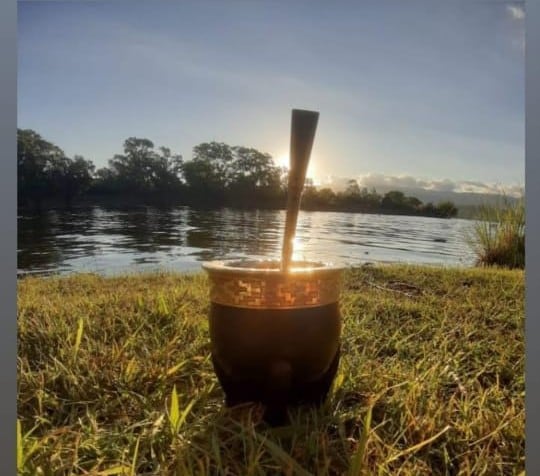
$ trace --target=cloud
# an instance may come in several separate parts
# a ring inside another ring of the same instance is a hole
[[[518,20],[523,20],[525,16],[525,11],[523,7],[522,6],[514,5],[507,5],[506,9],[507,11],[513,19]]]
[[[426,188],[428,190],[443,192],[455,192],[458,187],[459,187],[457,183],[451,180],[447,179],[441,180],[434,180],[430,182]]]
[[[358,181],[361,186],[369,188],[385,187],[406,188],[426,188],[430,184],[423,180],[410,176],[405,175],[399,176],[389,176],[381,174],[367,174],[358,178]]]
[[[479,181],[456,181],[448,179],[422,179],[407,175],[395,176],[372,173],[355,177],[360,187],[371,189],[373,188],[380,193],[385,193],[390,190],[400,190],[406,193],[411,193],[415,191],[438,192],[470,193],[491,194],[500,194],[505,193],[510,196],[517,196],[521,195],[523,191],[523,187],[519,185],[506,185],[494,183],[487,183]],[[345,190],[350,178],[338,177],[330,177],[319,186],[332,188],[336,192]]]

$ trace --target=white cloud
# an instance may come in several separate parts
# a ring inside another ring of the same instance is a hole
[[[385,187],[400,188],[426,188],[429,186],[429,182],[406,175],[396,176],[389,176],[381,174],[368,174],[358,178],[358,181],[361,186],[369,188]]]
[[[443,192],[492,194],[500,194],[504,193],[510,196],[518,196],[522,194],[523,190],[523,186],[517,185],[506,185],[494,183],[488,183],[477,181],[456,181],[448,179],[421,179],[406,175],[394,176],[370,173],[365,175],[355,177],[360,187],[373,188],[380,193],[385,193],[390,190],[400,190],[406,193],[410,193],[414,191]],[[350,178],[338,177],[330,177],[319,186],[332,188],[335,191],[343,191],[346,187]]]
[[[525,11],[523,7],[522,6],[514,5],[507,5],[506,9],[507,11],[513,19],[518,20],[523,20],[525,16]]]

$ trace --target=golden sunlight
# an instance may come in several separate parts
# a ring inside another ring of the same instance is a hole
[[[300,260],[304,259],[304,244],[295,236],[293,239],[293,252],[292,256],[294,260]]]
[[[317,173],[316,158],[312,155],[309,163],[307,172],[306,173],[306,177],[313,180],[316,184],[317,182],[316,177]],[[274,160],[274,163],[279,167],[285,167],[288,169],[290,165],[289,154],[278,155]]]
[[[274,158],[274,163],[279,167],[284,167],[289,168],[289,159],[288,155],[281,155]]]

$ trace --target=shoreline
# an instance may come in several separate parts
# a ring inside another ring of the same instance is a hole
[[[43,206],[39,209],[28,206],[19,206],[17,210],[18,216],[33,216],[52,211],[58,211],[62,212],[77,211],[95,208],[134,210],[144,208],[168,209],[171,208],[189,208],[198,211],[232,210],[239,211],[285,211],[285,205],[269,205],[245,206],[229,204],[224,205],[218,204],[209,204],[177,202],[170,202],[166,200],[162,200],[139,202],[127,199],[94,200],[82,200],[69,206],[54,202]],[[374,210],[343,209],[332,207],[307,207],[300,205],[300,211],[307,212],[364,214],[371,215],[396,216],[418,217],[442,219],[475,219],[469,216],[459,216],[459,210],[458,215],[450,217],[418,213],[410,213],[410,211],[387,210],[387,211],[380,209]]]
[[[89,275],[90,276],[97,276],[105,278],[112,278],[124,276],[159,275],[167,275],[174,274],[191,276],[204,273],[201,260],[199,268],[178,269],[163,267],[158,267],[154,269],[136,269],[122,268],[116,271],[108,272],[101,272],[97,270],[82,271],[80,270],[67,271],[47,270],[31,270],[25,271],[17,270],[17,280],[24,279],[28,277],[48,278],[51,277],[69,277]],[[367,261],[362,263],[357,263],[350,265],[343,265],[346,270],[350,270],[361,269],[369,267],[411,267],[447,270],[489,269],[472,263],[473,264],[458,264],[454,263],[450,264],[395,261]],[[331,261],[324,264],[336,264]]]

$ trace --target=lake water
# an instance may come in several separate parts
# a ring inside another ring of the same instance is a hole
[[[245,211],[228,209],[205,211],[182,207],[163,209],[149,207],[127,210],[109,209],[94,207],[90,209],[71,211],[49,211],[41,215],[22,215],[18,217],[18,274],[90,272],[105,274],[158,269],[188,271],[198,271],[203,260],[246,257],[259,258],[279,258],[285,211]],[[397,262],[455,266],[468,266],[474,264],[474,256],[465,240],[465,234],[472,224],[469,220],[365,214],[301,211],[299,218],[294,257],[305,259],[352,265],[358,265],[368,262]]]

